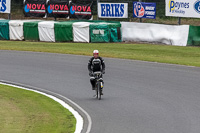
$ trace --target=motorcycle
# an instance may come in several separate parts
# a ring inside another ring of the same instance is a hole
[[[101,100],[102,94],[102,90],[104,85],[103,82],[104,84],[102,76],[102,72],[94,72],[93,75],[94,73],[95,83],[96,83],[95,86],[96,94],[96,98],[99,100]]]

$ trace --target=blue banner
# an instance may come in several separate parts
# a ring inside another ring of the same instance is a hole
[[[11,0],[0,0],[0,13],[10,13],[11,11]]]
[[[154,19],[156,18],[156,3],[152,3],[140,2],[133,2],[133,17],[139,18],[143,18]]]
[[[101,18],[128,18],[128,3],[98,3],[98,17]]]

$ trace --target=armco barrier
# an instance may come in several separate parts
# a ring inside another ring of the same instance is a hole
[[[90,24],[93,24],[89,22],[75,22],[77,23],[73,23],[73,39],[74,37],[73,41],[76,42],[88,42],[88,43],[90,42],[90,38],[89,29]]]
[[[54,21],[42,21],[44,22],[39,22],[38,25],[39,37],[40,41],[49,42],[55,42],[55,36],[54,27],[54,23],[58,23]]]
[[[57,42],[62,42],[73,41],[73,26],[72,26],[74,22],[72,21],[64,21],[66,22],[62,22],[56,23],[54,24],[55,34],[56,43]]]
[[[39,41],[39,36],[38,27],[38,23],[41,21],[34,21],[32,22],[24,22],[23,28],[24,32],[24,39],[26,40]]]
[[[186,46],[187,44],[189,29],[189,25],[174,26],[170,25],[154,24],[144,23],[126,22],[121,22],[122,26],[122,41],[126,41],[128,42],[135,41],[140,42],[159,43],[170,45],[182,46]]]
[[[91,33],[89,32],[91,24],[101,25],[105,23],[108,25],[117,25],[117,30],[118,31],[114,33],[119,33],[118,28],[120,32],[120,27],[121,25],[122,41],[127,42],[137,42],[160,43],[169,45],[184,46],[200,46],[200,26],[194,26],[184,25],[176,26],[172,25],[154,24],[147,23],[125,22],[120,22],[122,24],[118,26],[118,22],[106,21],[87,21],[83,20],[75,21],[66,21],[62,22],[58,21],[52,21],[30,20],[0,20],[0,40],[24,40],[24,35],[26,40],[33,40],[37,41],[39,37],[40,41],[48,41],[53,42],[57,41],[59,42],[64,41],[64,42],[68,41],[81,42],[97,42],[91,40]],[[116,34],[115,37],[117,37],[119,41],[121,41],[120,34]],[[26,28],[27,26],[32,28],[31,30]],[[104,40],[99,42],[109,42]],[[110,40],[110,42],[116,42],[111,40]],[[30,23],[32,25],[26,25]],[[112,38],[112,33],[110,37]],[[61,31],[62,28],[62,33]]]
[[[200,46],[200,26],[190,26],[189,31],[188,40],[187,45],[190,46]]]
[[[9,36],[9,20],[0,20],[0,40],[9,40],[10,39]]]
[[[23,26],[24,22],[28,22],[35,21],[37,20],[10,20],[9,23],[9,32],[10,40],[24,40]]]

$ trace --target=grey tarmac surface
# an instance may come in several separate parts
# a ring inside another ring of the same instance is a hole
[[[155,63],[147,62],[126,60],[105,58],[106,68],[106,73],[104,76],[105,86],[103,99],[99,101],[93,98],[94,93],[91,89],[87,67],[89,57],[85,56],[67,55],[60,54],[40,53],[9,51],[0,51],[0,80],[6,80],[19,83],[41,88],[60,94],[70,99],[79,105],[89,113],[92,119],[92,128],[91,133],[200,133],[200,68]]]

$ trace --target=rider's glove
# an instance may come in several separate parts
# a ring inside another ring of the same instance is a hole
[[[102,74],[105,74],[105,70],[102,70]]]
[[[94,74],[91,72],[89,72],[89,76],[92,76]]]

